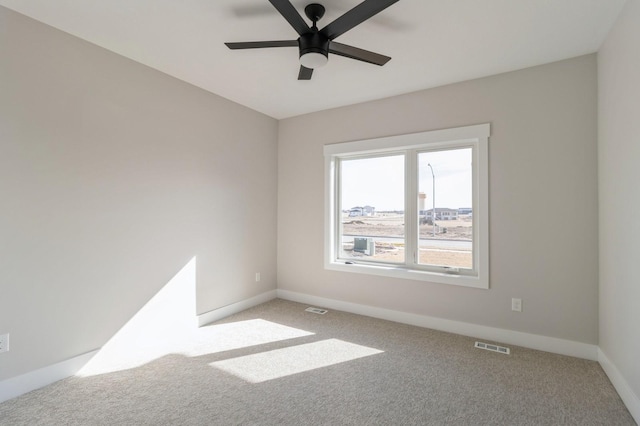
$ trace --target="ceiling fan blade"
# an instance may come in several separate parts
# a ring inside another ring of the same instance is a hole
[[[307,68],[301,65],[299,71],[298,80],[310,80],[312,76],[313,73],[313,69],[309,68]]]
[[[331,42],[330,45],[329,52],[335,54],[349,58],[381,66],[387,63],[392,58],[390,57],[373,52],[347,45],[336,42]]]
[[[301,35],[310,31],[308,24],[306,22],[297,11],[294,7],[289,0],[269,0],[270,2],[278,11],[289,23],[299,35]]]
[[[284,41],[263,41],[241,42],[233,42],[225,43],[226,46],[233,50],[238,49],[249,49],[260,48],[283,47],[298,47],[298,40],[286,40]]]
[[[366,0],[361,3],[344,14],[323,28],[320,32],[330,40],[332,40],[348,31],[354,27],[375,15],[395,3],[400,0]]]

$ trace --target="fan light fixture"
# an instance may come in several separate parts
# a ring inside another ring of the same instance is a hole
[[[330,41],[328,37],[322,33],[318,31],[316,24],[317,20],[324,14],[324,9],[321,5],[315,4],[311,4],[304,9],[309,18],[313,21],[313,25],[307,33],[301,35],[298,40],[301,65],[306,68],[313,69],[324,66],[328,61],[328,55],[330,47]]]
[[[319,68],[327,64],[328,60],[327,56],[321,53],[317,52],[309,52],[300,56],[300,64],[305,67],[312,69]]]

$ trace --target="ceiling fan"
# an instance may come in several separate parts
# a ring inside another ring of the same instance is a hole
[[[306,15],[312,22],[311,28],[293,6],[289,0],[268,0],[289,23],[300,36],[297,40],[258,41],[224,43],[231,49],[247,49],[281,47],[299,47],[300,67],[298,80],[310,80],[314,69],[327,64],[329,53],[381,66],[388,62],[391,58],[383,55],[355,47],[335,42],[334,39],[341,35],[400,0],[366,0],[345,13],[323,28],[319,30],[316,24],[324,16],[325,8],[321,4],[313,3],[306,6],[304,10]]]

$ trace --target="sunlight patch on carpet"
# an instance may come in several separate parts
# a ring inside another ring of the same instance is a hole
[[[337,339],[330,339],[322,341],[294,346],[216,362],[210,364],[211,366],[236,376],[251,383],[258,383],[334,365],[377,354],[383,353],[383,351],[347,342]]]
[[[256,319],[206,326],[198,328],[195,314],[196,261],[195,257],[179,272],[113,336],[76,376],[85,377],[121,371],[139,367],[170,354],[177,354],[194,357],[306,336],[313,335],[314,333],[260,319]]]

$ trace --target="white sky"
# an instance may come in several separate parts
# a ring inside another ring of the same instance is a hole
[[[404,210],[404,157],[399,155],[373,158],[342,160],[342,209],[349,209],[353,207],[369,205],[375,207],[377,211],[396,210]],[[459,208],[472,206],[471,148],[420,153],[418,157],[419,167],[419,192],[426,193],[425,209],[431,209],[433,200],[433,183],[431,171],[427,164],[431,163],[435,176],[436,208]]]

